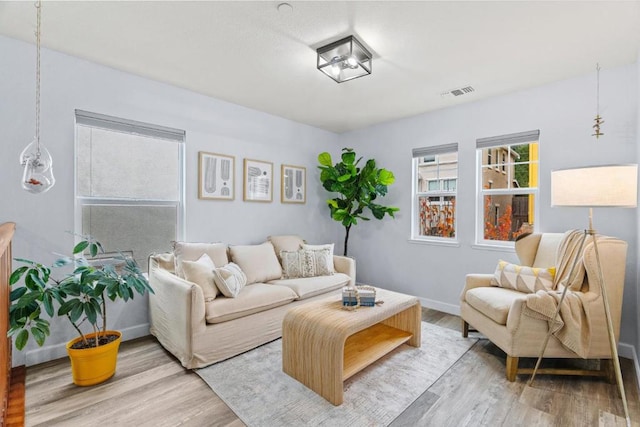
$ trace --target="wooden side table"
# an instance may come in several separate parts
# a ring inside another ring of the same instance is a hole
[[[383,305],[372,307],[360,307],[354,311],[343,310],[341,296],[333,296],[296,307],[288,311],[283,321],[282,342],[283,371],[320,395],[333,404],[338,405],[343,404],[343,382],[347,379],[407,341],[410,346],[419,347],[421,340],[421,307],[418,298],[377,288],[376,299],[385,301]]]

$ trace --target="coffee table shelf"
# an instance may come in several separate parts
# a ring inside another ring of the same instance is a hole
[[[347,338],[345,342],[344,349],[343,381],[347,379],[406,342],[413,336],[411,333],[383,324],[376,324]]]

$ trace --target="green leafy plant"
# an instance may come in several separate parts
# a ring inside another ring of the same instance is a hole
[[[365,209],[369,209],[376,219],[383,219],[386,214],[392,217],[400,208],[384,206],[375,202],[378,197],[387,195],[388,188],[395,180],[393,173],[386,169],[377,167],[374,159],[367,160],[362,168],[358,167],[363,157],[356,159],[356,153],[351,148],[343,148],[341,156],[341,161],[333,165],[331,155],[325,151],[318,156],[319,168],[321,170],[320,179],[324,188],[330,192],[338,193],[341,195],[327,201],[332,219],[341,223],[345,228],[344,255],[347,256],[349,234],[352,226],[357,224],[358,219],[367,221],[371,218],[364,216]]]
[[[24,276],[24,286],[12,288],[9,313],[10,328],[7,335],[15,336],[15,346],[22,351],[31,336],[41,347],[50,333],[50,321],[42,316],[45,312],[52,319],[54,315],[67,317],[82,339],[83,347],[99,346],[101,339],[88,340],[80,327],[86,322],[96,333],[100,332],[105,333],[107,321],[107,299],[114,301],[119,298],[127,301],[134,298],[135,293],[142,295],[146,292],[153,292],[145,276],[133,259],[122,254],[114,258],[114,262],[98,267],[91,265],[84,255],[85,250],[93,257],[104,252],[101,244],[90,237],[84,237],[73,249],[73,257],[61,257],[50,267],[34,261],[18,258],[14,259],[24,265],[14,270],[10,277],[10,285],[14,287]],[[53,269],[73,264],[73,272],[58,281],[52,277]],[[53,306],[58,305],[57,312]]]

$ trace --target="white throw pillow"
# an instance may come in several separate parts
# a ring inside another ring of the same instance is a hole
[[[206,253],[216,265],[222,266],[227,264],[229,261],[227,255],[227,245],[223,243],[201,243],[179,242],[174,242],[173,244],[175,259],[175,274],[184,279],[184,272],[182,268],[182,261],[194,261],[199,259],[201,255]]]
[[[207,254],[203,254],[197,261],[183,261],[182,266],[185,277],[185,279],[196,284],[202,288],[205,301],[212,301],[219,293],[214,281],[214,271],[216,267],[214,263]]]
[[[334,274],[331,270],[329,260],[333,260],[330,256],[329,250],[325,248],[326,249],[312,250],[301,249],[297,251],[282,251],[281,255],[283,267],[283,276],[285,279],[324,276]]]
[[[302,244],[301,247],[302,249],[311,250],[315,250],[328,249],[329,251],[329,257],[328,264],[332,275],[335,272],[333,260],[334,252],[334,243],[330,243],[332,244],[312,245],[306,244]]]
[[[237,264],[233,263],[229,263],[223,267],[217,268],[213,271],[215,284],[220,289],[221,293],[227,297],[234,298],[238,295],[241,290],[247,283],[247,278],[245,274]]]

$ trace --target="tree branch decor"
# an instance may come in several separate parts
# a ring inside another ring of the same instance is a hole
[[[379,197],[387,195],[388,186],[394,183],[395,178],[392,172],[386,169],[377,167],[374,159],[367,160],[363,168],[358,167],[363,157],[356,159],[356,153],[350,148],[343,148],[340,162],[333,164],[331,155],[325,151],[318,156],[319,167],[321,171],[320,180],[326,190],[333,193],[339,193],[338,197],[327,200],[332,220],[340,222],[345,228],[344,253],[346,257],[348,250],[348,240],[351,227],[357,224],[358,218],[367,222],[370,218],[364,216],[365,209],[369,209],[375,218],[381,220],[387,214],[392,217],[400,209],[396,207],[388,207],[374,202]]]

